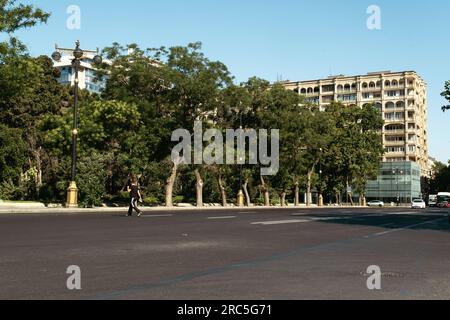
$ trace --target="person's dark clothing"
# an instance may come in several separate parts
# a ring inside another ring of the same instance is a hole
[[[141,198],[139,196],[140,187],[137,185],[131,185],[130,188],[131,189],[130,193],[130,197],[133,198],[137,199]]]
[[[138,214],[141,214],[141,210],[139,209],[137,205],[140,198],[139,193],[140,188],[139,185],[132,184],[129,186],[130,190],[130,195],[131,201],[130,199],[130,204],[128,212],[128,216],[131,216],[134,209]]]
[[[140,214],[143,212],[138,208],[137,204],[138,200],[136,198],[132,198],[130,204],[128,212],[128,216],[131,216],[133,212],[134,209],[138,214]]]

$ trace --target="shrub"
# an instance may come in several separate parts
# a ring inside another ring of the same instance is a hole
[[[173,199],[173,203],[175,204],[179,203],[183,203],[184,199],[184,197],[182,196],[174,196]]]
[[[106,193],[106,184],[107,174],[105,168],[105,159],[103,155],[94,153],[89,157],[84,157],[80,159],[78,166],[77,183],[79,190],[79,202],[80,206],[89,207],[102,205],[102,198]]]
[[[144,200],[144,204],[146,205],[155,206],[160,204],[160,202],[158,198],[154,197],[147,197],[142,200]]]

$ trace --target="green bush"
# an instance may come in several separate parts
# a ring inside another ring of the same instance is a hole
[[[122,205],[128,205],[128,204],[130,200],[130,196],[128,192],[126,191],[121,191],[116,194],[112,195],[106,195],[103,197],[104,201],[108,203],[112,203]]]
[[[22,192],[23,194],[23,189],[19,187],[14,185],[11,181],[6,181],[0,184],[0,199],[5,200],[16,200],[20,199]]]
[[[156,197],[147,197],[143,199],[144,201],[144,205],[155,206],[160,204],[160,202],[158,198]]]
[[[175,204],[179,203],[183,203],[184,199],[184,197],[182,196],[174,196],[173,199],[173,203]]]
[[[22,168],[26,161],[27,146],[26,145],[22,138],[22,132],[18,129],[12,129],[0,123],[0,183],[7,180],[18,181],[22,172]]]
[[[107,174],[104,165],[105,158],[100,154],[94,153],[89,157],[84,157],[80,159],[78,166],[77,184],[80,191],[79,194],[79,202],[80,206],[87,207],[100,206],[102,203],[102,199],[106,194],[106,184]]]

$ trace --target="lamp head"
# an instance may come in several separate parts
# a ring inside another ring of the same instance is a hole
[[[53,56],[51,56],[54,61],[59,62],[61,60],[62,56],[60,52],[56,51],[51,55]]]
[[[80,43],[78,40],[76,43],[76,47],[74,51],[73,50],[73,54],[76,59],[80,59],[82,58],[84,53],[83,50],[82,51],[80,47]]]
[[[94,56],[93,60],[94,64],[99,65],[103,62],[103,60],[101,56],[99,55],[95,55],[97,56]]]

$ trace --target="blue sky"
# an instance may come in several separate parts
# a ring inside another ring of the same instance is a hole
[[[136,43],[145,48],[186,44],[190,42],[201,41],[208,58],[224,62],[235,76],[238,83],[254,75],[274,82],[280,75],[285,80],[305,80],[322,78],[334,74],[355,75],[373,71],[390,70],[394,71],[415,70],[428,82],[429,116],[429,136],[430,154],[446,163],[450,158],[450,112],[444,114],[439,108],[446,103],[440,95],[446,80],[450,80],[450,46],[449,37],[450,4],[448,0],[419,1],[405,0],[323,0],[319,1],[289,0],[131,0],[124,1],[87,0],[28,1],[51,12],[52,16],[48,24],[20,33],[20,37],[28,46],[33,55],[52,53],[55,42],[62,46],[71,46],[79,38],[84,49],[102,48],[116,41],[123,44]],[[365,26],[369,15],[365,12],[370,5],[378,5],[381,9],[382,30],[370,30]],[[78,5],[81,10],[81,30],[67,30],[66,23],[69,16],[66,12],[69,5]]]

